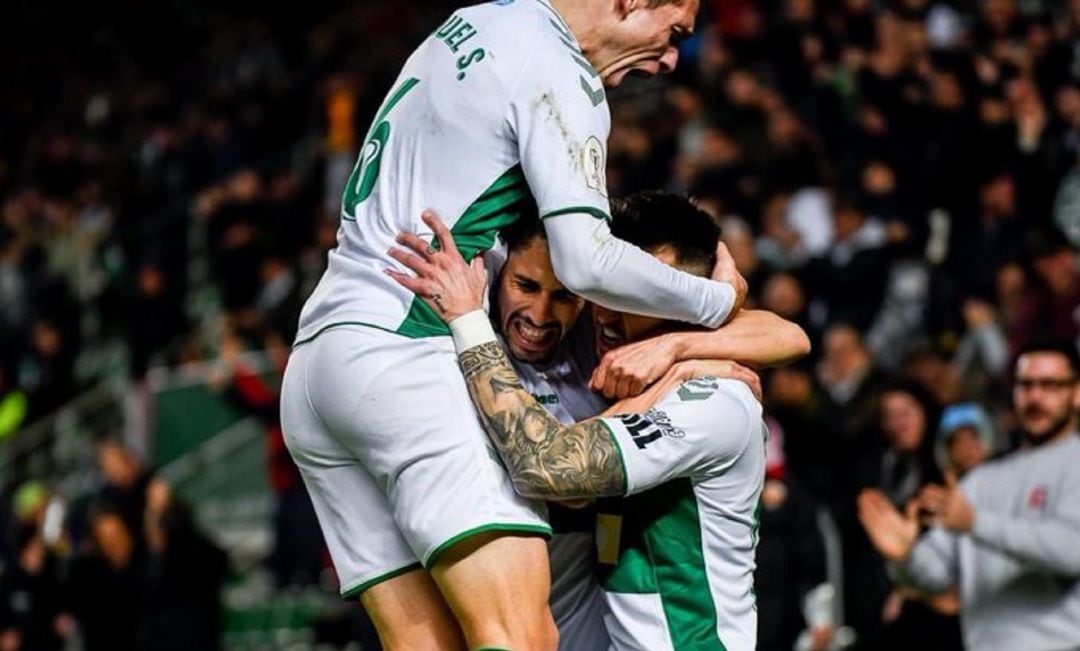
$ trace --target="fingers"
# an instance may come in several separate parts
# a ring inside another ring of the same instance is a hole
[[[422,276],[431,274],[433,270],[433,265],[425,259],[401,249],[391,248],[386,252],[389,256],[414,272]]]
[[[437,252],[429,243],[413,233],[402,232],[397,235],[395,239],[397,243],[407,247],[416,253],[421,255],[426,261],[431,262]]]
[[[458,251],[451,232],[435,212],[429,210],[422,213],[421,218],[432,230],[439,242],[442,250],[456,255],[460,255]]]
[[[400,284],[411,291],[421,296],[426,296],[429,294],[426,285],[422,279],[410,276],[387,268],[384,272]]]
[[[719,241],[716,250],[717,264],[718,266],[722,264],[726,266],[730,265],[731,268],[735,268],[735,263],[729,249],[723,241]]]
[[[608,384],[610,367],[613,359],[613,354],[610,352],[605,354],[597,368],[595,370],[590,380],[590,388],[600,391],[606,394],[609,389]]]
[[[905,515],[908,520],[915,521],[919,519],[919,512],[921,505],[917,498],[909,500],[905,507]]]

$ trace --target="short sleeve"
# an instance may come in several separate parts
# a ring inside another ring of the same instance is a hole
[[[517,140],[521,165],[542,217],[549,217],[572,212],[583,212],[606,219],[610,213],[606,187],[607,142],[610,129],[610,115],[601,79],[574,44],[558,35],[557,26],[552,22],[552,35],[538,39],[511,90],[510,128]]]
[[[739,381],[702,378],[686,382],[646,413],[619,415],[603,419],[617,443],[627,479],[626,495],[636,494],[680,477],[694,477],[722,473],[732,465],[754,436],[763,436],[760,406],[747,386]]]

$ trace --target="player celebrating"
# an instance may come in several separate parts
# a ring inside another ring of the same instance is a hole
[[[568,291],[554,274],[542,225],[537,219],[524,218],[499,233],[508,255],[490,294],[492,322],[525,388],[553,415],[566,425],[592,417],[609,407],[601,395],[589,389],[591,375],[595,368],[599,385],[615,396],[640,390],[640,386],[666,372],[670,366],[699,358],[714,358],[761,365],[782,363],[807,353],[809,342],[800,327],[767,312],[742,310],[727,325],[715,331],[673,332],[633,345],[624,346],[606,357],[598,370],[591,319],[578,319],[586,302]],[[607,651],[611,643],[603,622],[607,609],[594,569],[595,515],[591,509],[566,509],[550,503],[549,514],[554,533],[549,545],[552,582],[550,604],[559,634],[559,648],[568,651]],[[649,193],[621,203],[671,216],[692,208],[681,197]],[[714,371],[752,383],[757,380],[752,371],[727,361]]]
[[[337,248],[330,253],[328,268],[302,313],[296,346],[282,386],[282,417],[286,440],[310,492],[346,597],[359,594],[388,649],[448,648],[466,643],[471,647],[552,648],[555,635],[546,603],[548,584],[543,506],[515,495],[500,465],[492,459],[459,373],[448,332],[437,314],[440,296],[423,303],[382,275],[395,232],[426,230],[412,217],[431,207],[450,217],[452,241],[468,256],[490,247],[497,229],[516,220],[526,205],[537,205],[545,222],[554,268],[568,288],[598,303],[718,327],[738,307],[746,284],[729,268],[717,281],[681,273],[609,234],[604,162],[610,118],[604,92],[632,71],[650,74],[673,69],[678,55],[674,43],[692,31],[699,0],[501,0],[457,11],[413,53],[376,116],[344,195]]]
[[[524,495],[553,499],[622,495],[633,496],[606,504],[598,521],[600,562],[608,564],[604,584],[611,612],[607,625],[616,649],[753,649],[757,636],[752,594],[757,504],[764,476],[764,432],[760,405],[743,382],[705,378],[683,382],[673,373],[638,398],[618,404],[604,415],[567,426],[558,422],[523,385],[497,341],[480,305],[485,278],[480,264],[470,268],[450,245],[436,260],[396,253],[420,278],[395,275],[403,285],[426,294],[440,294],[472,396],[491,438],[509,467],[517,489]],[[709,272],[718,235],[709,217],[684,201],[674,210],[655,210],[660,203],[639,196],[614,220],[615,233],[645,247],[663,261],[700,275]],[[598,352],[677,328],[673,322],[594,308]],[[449,241],[449,232],[433,221],[441,241]],[[422,245],[406,235],[402,241],[422,253]]]

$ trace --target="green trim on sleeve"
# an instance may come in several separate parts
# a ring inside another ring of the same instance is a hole
[[[315,339],[320,335],[328,330],[338,327],[353,326],[359,326],[383,331],[392,334],[400,334],[393,330],[377,325],[364,322],[354,321],[344,321],[340,322],[333,322],[325,325],[313,334],[302,339],[298,339],[293,342],[293,348],[309,342]]]
[[[591,216],[595,218],[610,222],[612,218],[607,213],[600,209],[587,206],[573,206],[553,211],[545,214],[540,218],[545,220],[551,218],[567,214],[578,213],[583,213]]]
[[[351,599],[359,595],[365,591],[379,584],[410,572],[423,569],[420,563],[416,562],[405,566],[385,573],[374,578],[355,585],[343,587],[341,591],[341,597],[346,600]]]
[[[541,525],[509,524],[491,523],[493,524],[482,525],[465,531],[454,536],[437,546],[428,556],[423,565],[429,570],[436,564],[443,553],[456,544],[476,535],[496,531],[511,533],[533,534],[548,539],[553,535],[550,526]]]
[[[623,473],[623,483],[622,496],[627,496],[629,493],[629,478],[623,452],[618,438],[615,434],[611,427],[604,418],[600,418],[600,421],[611,438],[615,446]]]

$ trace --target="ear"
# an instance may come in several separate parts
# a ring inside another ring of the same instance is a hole
[[[643,2],[643,0],[615,0],[616,4],[616,10],[620,18],[624,18],[637,9]]]

